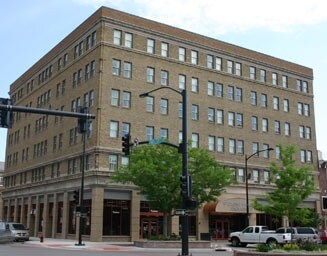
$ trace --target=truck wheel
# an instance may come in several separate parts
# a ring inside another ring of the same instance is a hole
[[[233,247],[238,247],[240,243],[240,241],[237,237],[233,237],[231,240],[231,243]]]
[[[277,245],[277,241],[273,238],[269,238],[266,243],[267,243],[267,245],[271,247],[272,246],[273,246]]]

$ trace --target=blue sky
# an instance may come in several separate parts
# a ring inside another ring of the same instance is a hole
[[[7,98],[10,84],[14,81],[45,54],[102,5],[161,22],[237,45],[312,68],[314,72],[314,94],[317,142],[317,149],[323,152],[324,157],[327,161],[327,135],[324,131],[327,127],[327,119],[324,113],[327,109],[327,54],[327,0],[279,0],[269,1],[255,0],[187,0],[64,0],[11,0],[2,2],[0,10],[0,55],[3,59],[0,63],[0,97]],[[4,161],[5,157],[6,129],[0,128],[0,143],[4,146],[0,147],[0,161]]]

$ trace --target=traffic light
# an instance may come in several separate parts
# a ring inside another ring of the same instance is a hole
[[[125,134],[122,138],[122,147],[123,145],[122,151],[125,155],[126,156],[130,154],[130,136],[131,138],[130,134]]]
[[[85,133],[88,129],[87,130],[88,126],[87,118],[85,117],[82,117],[78,118],[78,133]],[[79,107],[78,111],[80,112],[78,113],[84,113],[84,114],[88,113],[88,108],[86,107]]]
[[[193,210],[197,208],[197,202],[193,199],[186,199],[185,202],[185,208],[188,209]]]
[[[180,179],[181,185],[180,183],[181,190],[181,194],[183,198],[188,198],[190,197],[189,188],[189,180],[190,176],[181,176]]]
[[[6,128],[10,128],[12,127],[13,119],[13,115],[12,111],[5,109],[1,109],[0,112],[0,127]],[[12,103],[10,99],[4,98],[0,98],[0,104],[5,105],[12,105]]]
[[[77,206],[79,203],[79,190],[74,190],[73,194],[74,202]]]

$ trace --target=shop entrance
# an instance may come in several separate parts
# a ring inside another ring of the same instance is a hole
[[[215,228],[213,232],[213,237],[211,237],[215,240],[226,239],[228,239],[228,238],[230,231],[230,224],[228,220],[216,220],[215,223]]]
[[[142,218],[141,221],[141,232],[140,237],[144,239],[147,238],[149,238],[153,236],[157,236],[160,235],[161,232],[160,227],[160,223],[158,218]]]

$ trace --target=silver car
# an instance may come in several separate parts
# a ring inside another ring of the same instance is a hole
[[[14,241],[14,239],[11,232],[9,228],[9,224],[5,222],[1,221],[0,222],[0,243],[6,243]]]
[[[28,241],[29,239],[29,231],[24,225],[20,223],[8,222],[9,228],[9,229],[11,232],[11,234],[15,241]]]

